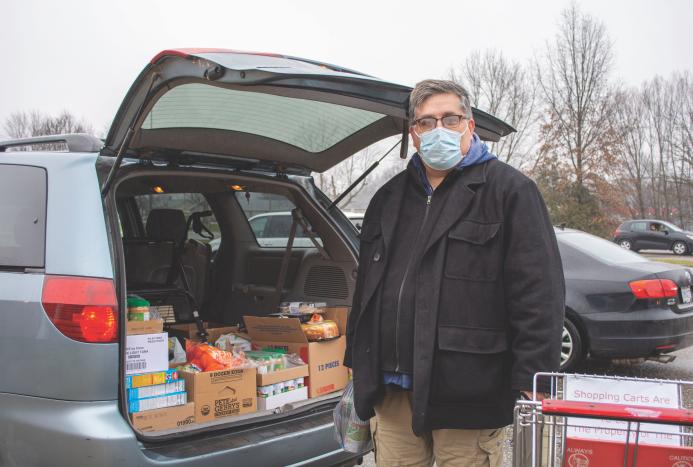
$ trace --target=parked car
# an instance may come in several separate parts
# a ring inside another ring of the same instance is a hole
[[[667,354],[693,345],[693,305],[691,294],[693,269],[671,264],[655,262],[606,240],[577,230],[556,228],[556,233],[563,264],[566,286],[566,312],[561,359],[562,371],[574,370],[586,356],[613,359],[653,359],[664,361],[670,358]]]
[[[631,220],[623,223],[617,228],[613,235],[613,241],[618,244],[624,249],[636,251],[643,250],[667,250],[672,251],[677,255],[684,255],[693,253],[693,232],[686,231],[666,221],[654,220]]]
[[[203,424],[187,423],[167,431],[136,430],[128,415],[125,366],[126,296],[145,287],[183,288],[185,301],[165,304],[171,312],[165,319],[175,322],[192,320],[191,298],[203,320],[225,324],[239,323],[246,314],[265,315],[276,311],[277,299],[350,306],[358,260],[358,231],[314,184],[310,173],[327,170],[363,148],[392,135],[404,135],[402,150],[406,154],[406,111],[410,89],[333,65],[284,56],[211,49],[166,50],[153,58],[128,91],[104,142],[82,134],[0,142],[0,387],[0,465],[157,465],[198,466],[353,465],[364,453],[345,453],[334,440],[332,411],[340,396],[340,390],[270,411],[220,418]],[[267,248],[257,241],[247,207],[256,193],[299,209],[319,236],[324,248],[296,248],[287,255],[286,248]],[[513,129],[488,114],[473,110],[480,138],[497,141]],[[11,147],[65,141],[69,152],[7,152]],[[196,237],[209,238],[205,221],[220,233],[220,246],[212,264],[210,247]],[[286,279],[277,291],[279,271],[286,271]]]

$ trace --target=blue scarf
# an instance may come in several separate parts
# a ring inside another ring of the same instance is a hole
[[[489,160],[497,158],[497,156],[489,152],[487,145],[481,141],[477,134],[474,132],[472,139],[470,148],[467,154],[454,169],[460,171],[467,167],[483,163]],[[433,189],[428,180],[423,162],[417,151],[412,157],[410,163],[416,170],[420,178],[428,197],[433,195]]]

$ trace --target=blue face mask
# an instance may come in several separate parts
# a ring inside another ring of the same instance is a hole
[[[442,127],[438,127],[420,136],[421,143],[419,153],[424,163],[429,167],[436,170],[448,170],[459,164],[462,159],[460,144],[461,139],[468,130],[468,126],[463,133]]]

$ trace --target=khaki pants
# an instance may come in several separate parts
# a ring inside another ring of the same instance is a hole
[[[375,407],[375,416],[371,420],[371,428],[374,441],[377,467],[423,466],[430,467],[435,460],[437,467],[501,467],[503,463],[503,441],[505,437],[505,428],[493,429],[448,429],[434,430],[425,436],[417,437],[412,430],[411,391],[394,391],[388,389],[382,402]]]

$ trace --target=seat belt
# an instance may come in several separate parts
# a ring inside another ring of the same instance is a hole
[[[298,208],[294,208],[291,212],[292,216],[292,222],[287,243],[287,247],[283,256],[275,291],[274,309],[277,309],[281,303],[282,294],[285,283],[296,233],[299,224],[320,254],[323,259],[329,260],[330,256],[324,248],[318,241],[317,236],[310,228],[305,218],[302,213]]]
[[[292,215],[292,222],[287,243],[286,249],[283,256],[277,281],[275,289],[275,296],[273,302],[273,309],[277,310],[281,302],[283,288],[285,283],[292,250],[298,223],[297,224],[298,208],[296,208],[291,211]]]

